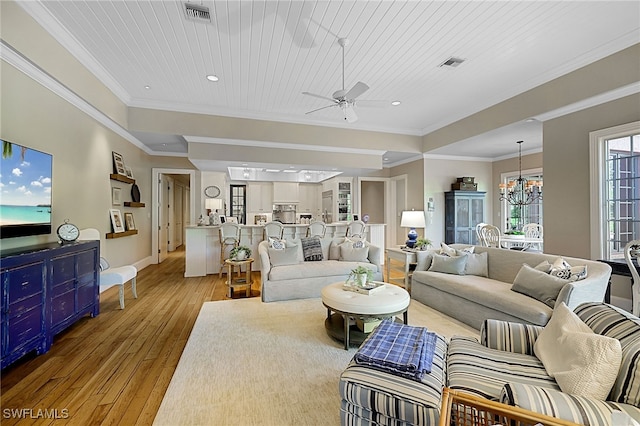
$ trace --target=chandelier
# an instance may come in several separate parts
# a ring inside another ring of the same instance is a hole
[[[543,180],[527,180],[522,177],[522,162],[521,145],[524,141],[517,141],[519,148],[519,177],[515,180],[508,181],[508,183],[499,183],[500,195],[500,201],[505,201],[514,206],[520,206],[520,207],[531,204],[538,200],[542,200],[542,192]]]

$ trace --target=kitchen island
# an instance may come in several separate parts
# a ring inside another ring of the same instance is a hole
[[[220,253],[219,226],[187,226],[186,235],[185,277],[205,276],[209,274],[218,274],[220,269]],[[263,225],[240,225],[241,231],[240,244],[251,248],[253,257],[257,256],[257,246],[263,239]],[[385,224],[366,224],[365,237],[370,243],[383,249],[385,245]],[[288,239],[304,237],[307,231],[308,225],[304,224],[285,224],[283,238]],[[327,224],[325,237],[339,237],[345,235],[348,222],[338,222]],[[260,270],[260,262],[253,262],[253,270]],[[384,264],[384,259],[381,255],[380,263]]]

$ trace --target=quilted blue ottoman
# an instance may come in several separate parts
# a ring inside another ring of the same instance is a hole
[[[437,338],[431,373],[426,375],[421,382],[401,377],[357,364],[353,360],[340,376],[339,390],[341,397],[341,425],[437,425],[439,421],[442,392],[446,378],[446,363],[447,341],[438,334]]]

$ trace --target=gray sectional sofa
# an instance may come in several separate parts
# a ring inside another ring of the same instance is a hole
[[[431,374],[427,374],[421,382],[410,380],[352,362],[341,375],[339,389],[341,400],[341,425],[412,425],[435,426],[440,420],[442,391],[444,386],[583,425],[612,425],[612,413],[618,411],[640,422],[640,319],[620,309],[601,303],[585,303],[575,309],[576,322],[587,326],[595,335],[606,336],[619,342],[621,360],[619,370],[610,378],[614,381],[612,387],[605,386],[603,399],[563,392],[554,378],[549,375],[540,359],[534,354],[536,340],[542,337],[543,327],[526,324],[492,320],[483,321],[480,341],[467,337],[454,337],[448,342],[443,338],[438,338]],[[585,384],[583,389],[590,390],[592,385]],[[598,366],[606,362],[593,362]],[[591,359],[590,351],[585,359]],[[557,351],[553,347],[549,352]],[[575,346],[569,345],[571,351]]]
[[[488,318],[509,321],[521,322],[538,325],[546,325],[552,313],[554,305],[553,301],[545,303],[530,296],[512,290],[512,286],[524,263],[534,267],[544,261],[552,263],[561,256],[540,253],[473,246],[474,254],[486,253],[488,266],[485,276],[478,275],[435,272],[427,270],[431,263],[428,258],[434,251],[418,253],[418,266],[412,276],[411,289],[411,297],[416,300],[478,329],[482,326],[484,320]],[[572,266],[586,266],[586,278],[563,284],[555,303],[564,302],[571,310],[583,302],[601,302],[604,298],[612,268],[601,262],[568,257],[562,257]],[[449,247],[461,250],[470,246],[453,244]]]
[[[290,257],[285,253],[274,253],[270,247],[268,241],[262,241],[258,247],[258,251],[261,270],[261,296],[263,302],[320,297],[322,288],[335,282],[344,281],[349,277],[351,270],[361,265],[371,269],[373,281],[382,281],[382,268],[380,264],[380,248],[367,242],[368,252],[365,258],[356,261],[344,259],[341,252],[341,245],[345,243],[345,237],[327,237],[320,238],[322,250],[322,261],[305,261],[301,239],[288,240],[289,248],[296,247]],[[352,259],[358,258],[356,254],[347,258]]]

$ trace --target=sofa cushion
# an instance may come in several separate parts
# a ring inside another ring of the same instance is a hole
[[[414,282],[418,281],[443,292],[452,294],[456,296],[487,307],[493,310],[503,312],[515,318],[534,324],[546,324],[552,313],[552,309],[543,303],[522,294],[512,291],[510,284],[484,277],[468,275],[456,275],[436,273],[429,271],[415,271],[413,277]],[[449,314],[455,317],[455,311]]]
[[[615,410],[627,414],[631,417],[640,420],[640,409],[627,404],[596,400],[579,396],[575,396],[556,390],[519,383],[515,381],[504,385],[500,400],[506,404],[549,415],[579,424],[600,425],[620,425],[612,421],[611,415]]]
[[[455,256],[451,257],[437,254],[433,254],[431,265],[429,268],[429,271],[434,272],[439,272],[449,274],[464,275],[465,268],[467,257],[465,256]]]
[[[475,339],[468,337],[455,336],[450,339],[447,363],[447,379],[449,387],[469,392],[488,399],[497,400],[505,383],[518,382],[553,389],[559,389],[554,379],[548,375],[540,361],[534,356],[492,349],[482,345]]]
[[[554,310],[552,317],[538,337],[534,345],[534,353],[542,362],[550,376],[555,378],[562,391],[573,395],[589,397],[600,400],[606,399],[616,379],[621,360],[621,347],[618,340],[608,337],[596,334],[574,313],[562,302]]]
[[[610,394],[607,400],[640,406],[640,319],[621,309],[601,303],[585,303],[576,308],[574,312],[596,333],[617,339],[621,343],[622,353],[622,360],[617,377]]]
[[[343,280],[350,274],[350,271],[360,265],[370,268],[373,272],[377,272],[377,267],[375,264],[360,262],[351,262],[332,260],[327,261],[311,262],[305,262],[280,266],[276,267],[272,267],[269,273],[269,280],[274,281],[300,279],[328,276],[337,276],[336,281]]]
[[[524,263],[513,282],[512,290],[534,298],[553,308],[559,293],[567,282],[567,280],[550,275],[542,271],[536,269]]]
[[[319,236],[315,236],[307,238],[301,238],[301,242],[303,253],[304,261],[319,261],[323,260],[323,254],[321,242]]]

